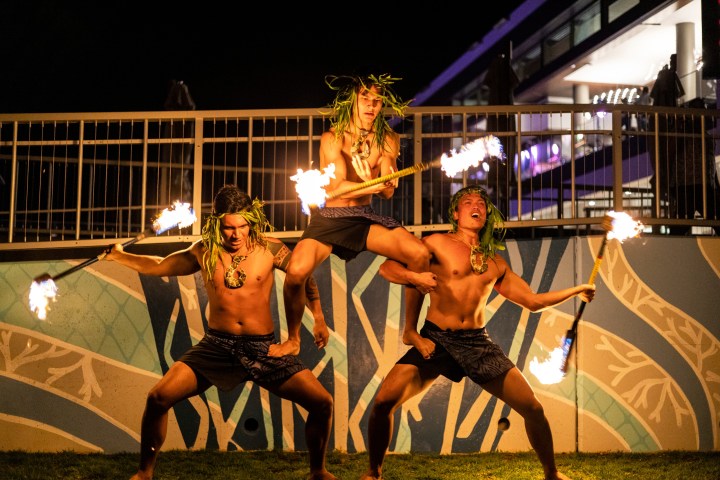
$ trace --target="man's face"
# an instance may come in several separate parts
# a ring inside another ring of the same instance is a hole
[[[357,101],[358,109],[357,114],[364,127],[368,128],[375,120],[375,119],[382,109],[382,99],[379,95],[379,90],[377,86],[373,86],[368,89],[363,89],[359,92]]]
[[[220,230],[222,238],[222,242],[225,249],[232,253],[236,252],[241,248],[246,245],[250,229],[250,226],[246,219],[240,214],[226,214],[220,220]]]
[[[484,227],[487,216],[487,205],[482,195],[475,193],[470,193],[461,197],[454,215],[459,227],[464,228],[468,228],[480,230]]]

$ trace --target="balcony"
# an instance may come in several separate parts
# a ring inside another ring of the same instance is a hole
[[[602,218],[607,210],[625,211],[645,225],[649,234],[711,235],[720,229],[720,191],[716,179],[716,155],[719,150],[718,110],[637,106],[561,105],[442,107],[414,107],[393,124],[402,141],[398,167],[402,169],[462,150],[464,146],[493,134],[504,147],[504,158],[477,158],[477,165],[450,177],[438,167],[403,177],[392,200],[374,200],[374,208],[382,214],[394,216],[416,233],[448,229],[447,212],[450,197],[458,188],[471,183],[483,185],[506,217],[506,225],[518,237],[581,235],[601,231]],[[319,137],[329,126],[329,119],[316,109],[216,111],[0,115],[0,250],[44,248],[48,246],[89,246],[132,237],[146,228],[154,216],[177,200],[191,203],[201,221],[184,231],[170,231],[154,241],[177,241],[179,234],[197,236],[218,187],[231,182],[266,202],[266,212],[275,227],[275,235],[291,242],[299,237],[307,223],[291,177],[299,170],[318,168]]]

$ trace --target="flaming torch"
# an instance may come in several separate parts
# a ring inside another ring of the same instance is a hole
[[[31,310],[37,314],[38,319],[45,320],[50,301],[56,301],[57,293],[57,288],[55,281],[103,259],[110,250],[106,249],[98,255],[89,259],[54,276],[45,273],[35,278],[30,288],[29,301]],[[153,234],[160,234],[175,227],[184,228],[193,224],[197,219],[189,204],[176,201],[171,208],[167,208],[153,220],[152,225],[132,239],[122,244],[124,248],[138,242]]]
[[[539,362],[535,357],[530,363],[529,368],[542,384],[552,384],[560,382],[567,372],[569,360],[577,335],[577,328],[587,303],[582,301],[575,316],[571,328],[567,331],[560,347],[551,352],[549,359],[544,362]],[[644,227],[642,223],[635,221],[626,213],[610,211],[604,218],[602,225],[606,232],[595,260],[588,282],[590,284],[594,283],[601,263],[608,240],[616,239],[622,243],[625,239],[638,236]]]
[[[326,199],[333,199],[361,189],[391,181],[395,179],[440,166],[448,177],[452,177],[458,173],[479,165],[487,157],[504,159],[502,144],[497,137],[489,135],[477,139],[447,153],[443,153],[440,158],[427,163],[419,163],[401,170],[344,188],[336,190],[328,194],[323,188],[329,184],[330,178],[334,178],[334,164],[330,164],[322,173],[316,170],[305,172],[299,169],[297,174],[289,179],[296,181],[296,190],[303,205],[303,213],[310,214],[311,209],[324,207]]]

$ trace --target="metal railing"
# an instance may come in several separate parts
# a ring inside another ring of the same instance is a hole
[[[720,148],[717,110],[636,106],[559,105],[476,106],[472,107],[410,107],[404,119],[395,119],[392,124],[401,136],[400,168],[428,162],[492,133],[504,146],[505,160],[482,158],[478,164],[450,178],[438,167],[402,178],[392,200],[374,200],[373,207],[381,213],[396,217],[414,232],[446,229],[449,198],[460,187],[473,182],[484,186],[507,219],[507,226],[523,235],[557,235],[566,230],[576,233],[598,231],[606,210],[624,210],[657,233],[711,234],[720,229],[720,189],[717,182],[716,155]],[[197,236],[218,187],[231,182],[266,202],[266,213],[276,228],[275,235],[292,240],[299,237],[307,222],[291,178],[300,169],[318,168],[319,138],[330,122],[320,109],[193,111],[0,115],[0,249],[32,248],[48,245],[107,244],[110,239],[129,238],[146,228],[153,216],[177,200],[191,203],[201,220],[185,233]],[[178,232],[167,232],[167,239],[176,239]]]

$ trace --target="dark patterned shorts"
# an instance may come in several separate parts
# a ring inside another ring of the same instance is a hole
[[[437,345],[434,354],[430,359],[425,359],[416,348],[412,348],[396,363],[416,365],[421,371],[435,376],[442,375],[457,383],[466,376],[476,383],[481,385],[503,374],[515,366],[498,345],[491,340],[485,328],[469,330],[461,330],[449,331],[440,329],[437,325],[426,319],[423,327],[420,332],[421,336],[431,340]]]
[[[179,360],[187,365],[200,377],[222,390],[229,390],[246,381],[251,380],[261,386],[277,385],[306,368],[297,356],[289,355],[281,357],[272,357],[267,355],[269,346],[275,342],[274,334],[260,335],[232,335],[209,328],[202,340],[184,353]]]
[[[378,224],[390,229],[402,227],[401,223],[394,218],[376,214],[370,205],[364,206],[340,207],[325,207],[313,215],[308,226],[304,231],[301,239],[308,238],[329,244],[333,247],[333,253],[345,261],[355,258],[361,252],[366,250],[366,242],[371,224]]]

